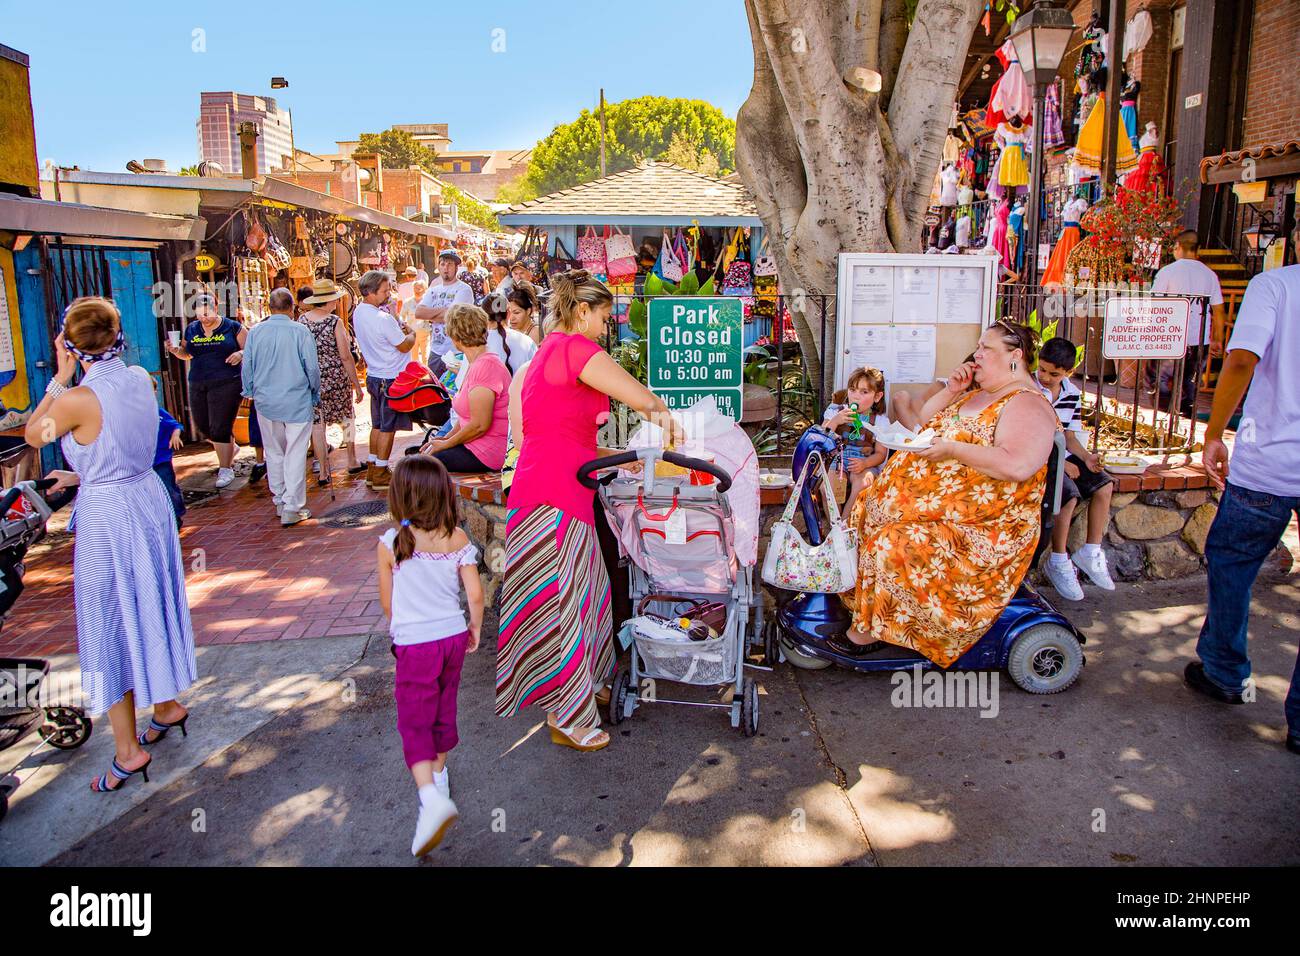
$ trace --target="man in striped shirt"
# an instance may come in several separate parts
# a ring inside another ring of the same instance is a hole
[[[1087,450],[1080,438],[1084,434],[1080,419],[1082,393],[1068,378],[1077,363],[1077,347],[1063,336],[1047,341],[1040,351],[1037,378],[1040,388],[1056,410],[1066,437],[1068,456],[1063,465],[1065,471],[1061,507],[1053,525],[1051,550],[1043,572],[1057,592],[1066,600],[1082,600],[1084,596],[1074,566],[1081,568],[1096,585],[1106,590],[1115,589],[1101,544],[1108,525],[1114,481],[1103,469],[1099,456]],[[1067,552],[1070,525],[1077,503],[1082,500],[1089,500],[1085,544],[1071,557]]]

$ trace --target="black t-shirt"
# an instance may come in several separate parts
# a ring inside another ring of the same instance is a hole
[[[202,324],[197,320],[190,323],[185,332],[183,344],[192,357],[189,370],[189,381],[194,382],[220,381],[241,378],[241,366],[225,364],[228,357],[240,349],[237,338],[243,327],[233,319],[222,319],[215,330],[210,334],[205,333]]]

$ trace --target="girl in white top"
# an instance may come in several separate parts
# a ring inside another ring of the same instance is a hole
[[[426,455],[408,455],[394,467],[389,492],[389,508],[399,527],[383,534],[377,550],[380,605],[390,617],[390,634],[397,663],[395,689],[398,729],[406,762],[419,789],[420,809],[411,853],[419,857],[436,847],[458,814],[450,798],[446,756],[457,745],[456,698],[465,655],[478,650],[485,599],[477,568],[477,550],[458,526],[454,490],[443,464]],[[468,621],[460,603],[463,588],[469,609]]]

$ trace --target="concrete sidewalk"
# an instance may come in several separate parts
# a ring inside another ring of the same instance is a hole
[[[1079,684],[1062,695],[1038,698],[1019,691],[1002,675],[996,718],[981,718],[977,709],[895,709],[890,679],[838,670],[755,672],[763,689],[760,736],[746,740],[716,710],[644,706],[599,754],[582,754],[550,745],[540,713],[502,720],[493,715],[493,641],[468,660],[460,698],[461,745],[451,760],[452,790],[463,817],[426,864],[1101,865],[1300,864],[1300,759],[1284,750],[1282,706],[1300,635],[1300,575],[1262,577],[1257,586],[1251,638],[1259,702],[1227,708],[1193,694],[1180,683],[1204,612],[1203,581],[1134,586],[1066,608],[1089,635],[1087,667]],[[55,798],[50,788],[23,793],[1,828],[0,860],[78,865],[349,864],[407,865],[416,800],[394,729],[391,655],[383,638],[372,638],[355,664],[356,645],[341,643],[280,707],[232,743],[222,731],[230,702],[197,705],[189,738],[170,737],[155,750],[156,766],[176,771],[146,786],[134,778],[113,815],[80,790],[106,759],[106,732],[82,752],[54,755],[79,799]],[[279,646],[285,674],[311,671],[293,656],[323,646],[323,640],[233,646],[229,653]],[[216,684],[248,679],[208,670]],[[221,668],[247,667],[231,658]]]

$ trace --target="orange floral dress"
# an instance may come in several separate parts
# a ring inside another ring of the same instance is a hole
[[[1030,566],[1040,529],[1040,511],[1047,465],[1023,482],[999,481],[953,459],[935,463],[902,451],[893,455],[873,484],[860,496],[851,519],[859,531],[859,573],[856,589],[842,596],[853,612],[853,626],[877,640],[912,648],[941,666],[948,666],[979,640],[1010,600]],[[958,412],[974,392],[941,410],[927,424],[940,438],[992,447],[999,415],[1007,402],[1026,387],[1000,399],[976,415],[964,417]]]

